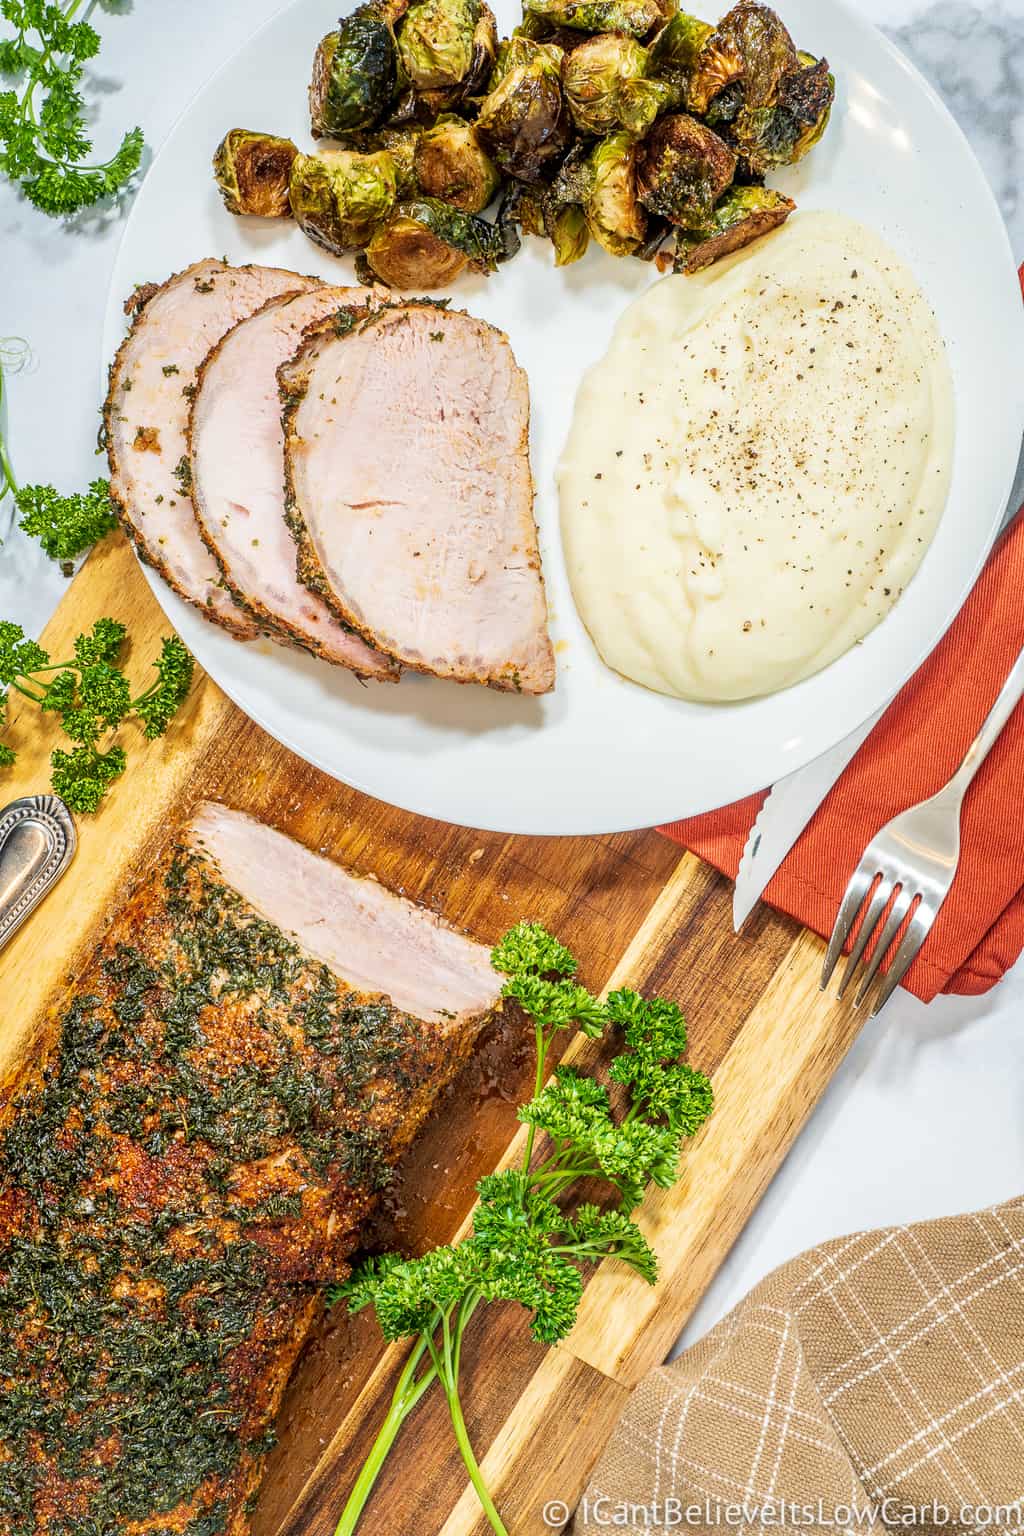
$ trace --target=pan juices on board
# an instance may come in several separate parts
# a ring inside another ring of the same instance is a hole
[[[603,660],[625,677],[664,694],[707,702],[745,699],[782,689],[828,665],[870,632],[896,603],[927,549],[946,503],[951,475],[954,416],[952,380],[937,322],[912,274],[874,232],[844,215],[799,213],[782,229],[695,277],[669,276],[624,311],[607,354],[583,379],[559,472],[563,541],[575,602]]]

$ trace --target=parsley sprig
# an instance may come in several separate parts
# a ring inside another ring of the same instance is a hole
[[[109,618],[100,618],[89,633],[77,636],[72,659],[55,663],[43,647],[26,637],[20,625],[9,621],[0,621],[0,725],[5,717],[8,694],[13,691],[57,717],[71,750],[55,749],[51,756],[51,786],[75,812],[95,812],[112,782],[123,774],[128,759],[121,744],[107,745],[106,737],[131,718],[139,725],[146,740],[163,735],[188,694],[195,662],[178,637],[164,638],[154,669],[156,675],[149,687],[135,696],[119,662],[127,633],[124,625]],[[12,747],[0,741],[0,766],[10,766],[17,758]]]
[[[351,1313],[372,1306],[386,1340],[415,1340],[384,1422],[337,1525],[336,1536],[352,1536],[381,1469],[405,1421],[435,1381],[444,1393],[461,1456],[491,1527],[500,1536],[508,1533],[487,1489],[468,1436],[460,1400],[461,1351],[465,1330],[481,1303],[515,1301],[530,1311],[533,1338],[550,1345],[564,1338],[575,1324],[588,1267],[612,1258],[626,1264],[651,1285],[657,1280],[657,1258],[631,1215],[650,1184],[669,1188],[677,1177],[682,1145],[712,1112],[712,1089],[707,1078],[679,1060],[687,1046],[687,1027],[677,1004],[622,989],[601,1002],[577,982],[574,955],[537,924],[519,923],[491,953],[494,969],[507,976],[502,995],[518,1003],[533,1021],[536,1046],[535,1091],[518,1115],[528,1129],[520,1165],[484,1177],[477,1185],[479,1200],[470,1234],[458,1244],[439,1247],[414,1260],[391,1254],[366,1260],[345,1283],[328,1292],[328,1303],[346,1300]],[[612,1031],[625,1048],[609,1063],[608,1084],[571,1066],[559,1066],[548,1082],[548,1059],[558,1034],[575,1027],[594,1039]],[[573,1201],[572,1192],[583,1180],[603,1182],[611,1192],[604,1204]],[[540,1156],[536,1156],[538,1132],[547,1136]]]
[[[27,345],[15,338],[1,338],[0,343],[0,507],[8,495],[12,496],[22,530],[39,540],[45,553],[60,564],[66,575],[71,575],[75,558],[118,526],[108,484],[105,479],[95,479],[85,493],[60,494],[51,484],[19,487],[10,454],[3,437],[2,415],[5,393],[5,367],[13,373],[23,365],[28,353]]]
[[[63,5],[39,0],[0,0],[0,14],[14,31],[14,36],[0,40],[0,76],[11,77],[16,88],[0,91],[0,171],[20,187],[29,201],[49,216],[69,216],[116,194],[128,185],[140,165],[145,142],[138,127],[126,133],[114,155],[104,162],[87,162],[93,147],[87,129],[86,105],[80,89],[85,66],[100,50],[100,37],[89,21],[75,19],[85,0],[67,0]],[[94,9],[94,0],[89,0],[86,15]]]

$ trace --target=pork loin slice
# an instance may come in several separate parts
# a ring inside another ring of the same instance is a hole
[[[299,543],[299,577],[374,646],[410,668],[451,679],[535,694],[547,693],[554,685],[554,664],[535,524],[528,448],[529,400],[526,380],[503,333],[474,317],[425,305],[404,304],[380,310],[344,332],[332,319],[310,329],[295,358],[279,374],[285,406],[285,459],[289,521]]]
[[[220,869],[227,884],[242,894],[271,923],[292,935],[302,948],[340,974],[358,991],[387,993],[396,1007],[420,1019],[448,1018],[453,1027],[494,1007],[500,994],[500,983],[490,963],[488,950],[447,925],[439,916],[398,896],[371,878],[360,878],[247,815],[210,802],[200,807],[192,822],[189,837]]]
[[[325,603],[297,580],[295,545],[284,519],[283,438],[276,370],[294,354],[305,328],[344,307],[364,306],[370,296],[367,289],[323,288],[271,299],[257,314],[240,322],[217,343],[200,367],[189,427],[192,497],[200,533],[218,564],[229,592],[259,619],[323,659],[349,668],[362,676],[398,680],[399,670],[395,662],[378,654],[341,622]]]
[[[199,536],[190,495],[187,426],[199,365],[225,332],[276,295],[319,286],[318,281],[279,269],[231,266],[213,259],[194,264],[159,287],[140,290],[133,326],[112,365],[105,418],[112,495],[124,525],[139,552],[183,598],[201,608],[207,617],[242,637],[253,638],[259,627],[224,587],[218,564]]]
[[[4,1366],[0,1460],[5,1532],[103,1531],[104,1536],[209,1532],[246,1536],[272,1424],[288,1377],[321,1304],[322,1287],[347,1274],[346,1259],[393,1166],[471,1050],[500,986],[482,947],[422,909],[324,860],[239,813],[206,804],[112,919],[58,1015],[55,1051],[35,1056],[0,1128],[0,1344]],[[73,1386],[74,1434],[66,1432]]]

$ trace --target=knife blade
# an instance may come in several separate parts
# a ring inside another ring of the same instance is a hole
[[[739,932],[770,881],[829,791],[852,759],[883,713],[884,708],[826,753],[777,782],[770,791],[748,835],[737,873],[733,903],[734,932]]]

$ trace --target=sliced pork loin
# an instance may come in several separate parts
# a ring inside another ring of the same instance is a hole
[[[307,326],[339,311],[359,313],[370,297],[369,289],[322,288],[272,299],[252,317],[242,320],[216,344],[200,367],[189,427],[192,499],[201,536],[216,559],[229,593],[257,618],[321,658],[371,678],[398,680],[397,663],[376,653],[296,577],[296,549],[285,521],[283,478],[283,435],[277,379],[278,367],[293,356]]]
[[[257,820],[209,802],[200,807],[191,824],[189,839],[217,864],[226,883],[239,892],[268,921],[293,936],[302,949],[339,974],[358,992],[385,992],[397,1008],[421,1020],[446,1020],[452,1031],[496,1006],[501,983],[490,964],[489,951],[446,924],[439,916],[395,894],[371,878],[359,878]]]
[[[258,633],[258,625],[225,588],[218,565],[198,533],[190,494],[187,426],[199,365],[224,333],[275,296],[319,286],[318,281],[286,271],[252,266],[235,268],[214,259],[196,263],[158,288],[142,288],[128,307],[135,310],[135,321],[112,366],[105,418],[112,495],[138,551],[182,597],[200,607],[209,618],[247,639]]]
[[[503,333],[476,318],[426,305],[406,304],[385,308],[344,328],[333,317],[311,328],[296,356],[279,374],[284,402],[286,491],[289,521],[299,545],[299,577],[372,645],[408,667],[438,676],[533,694],[547,693],[554,685],[554,662],[532,505],[533,491],[528,452],[529,404],[527,382]]]

